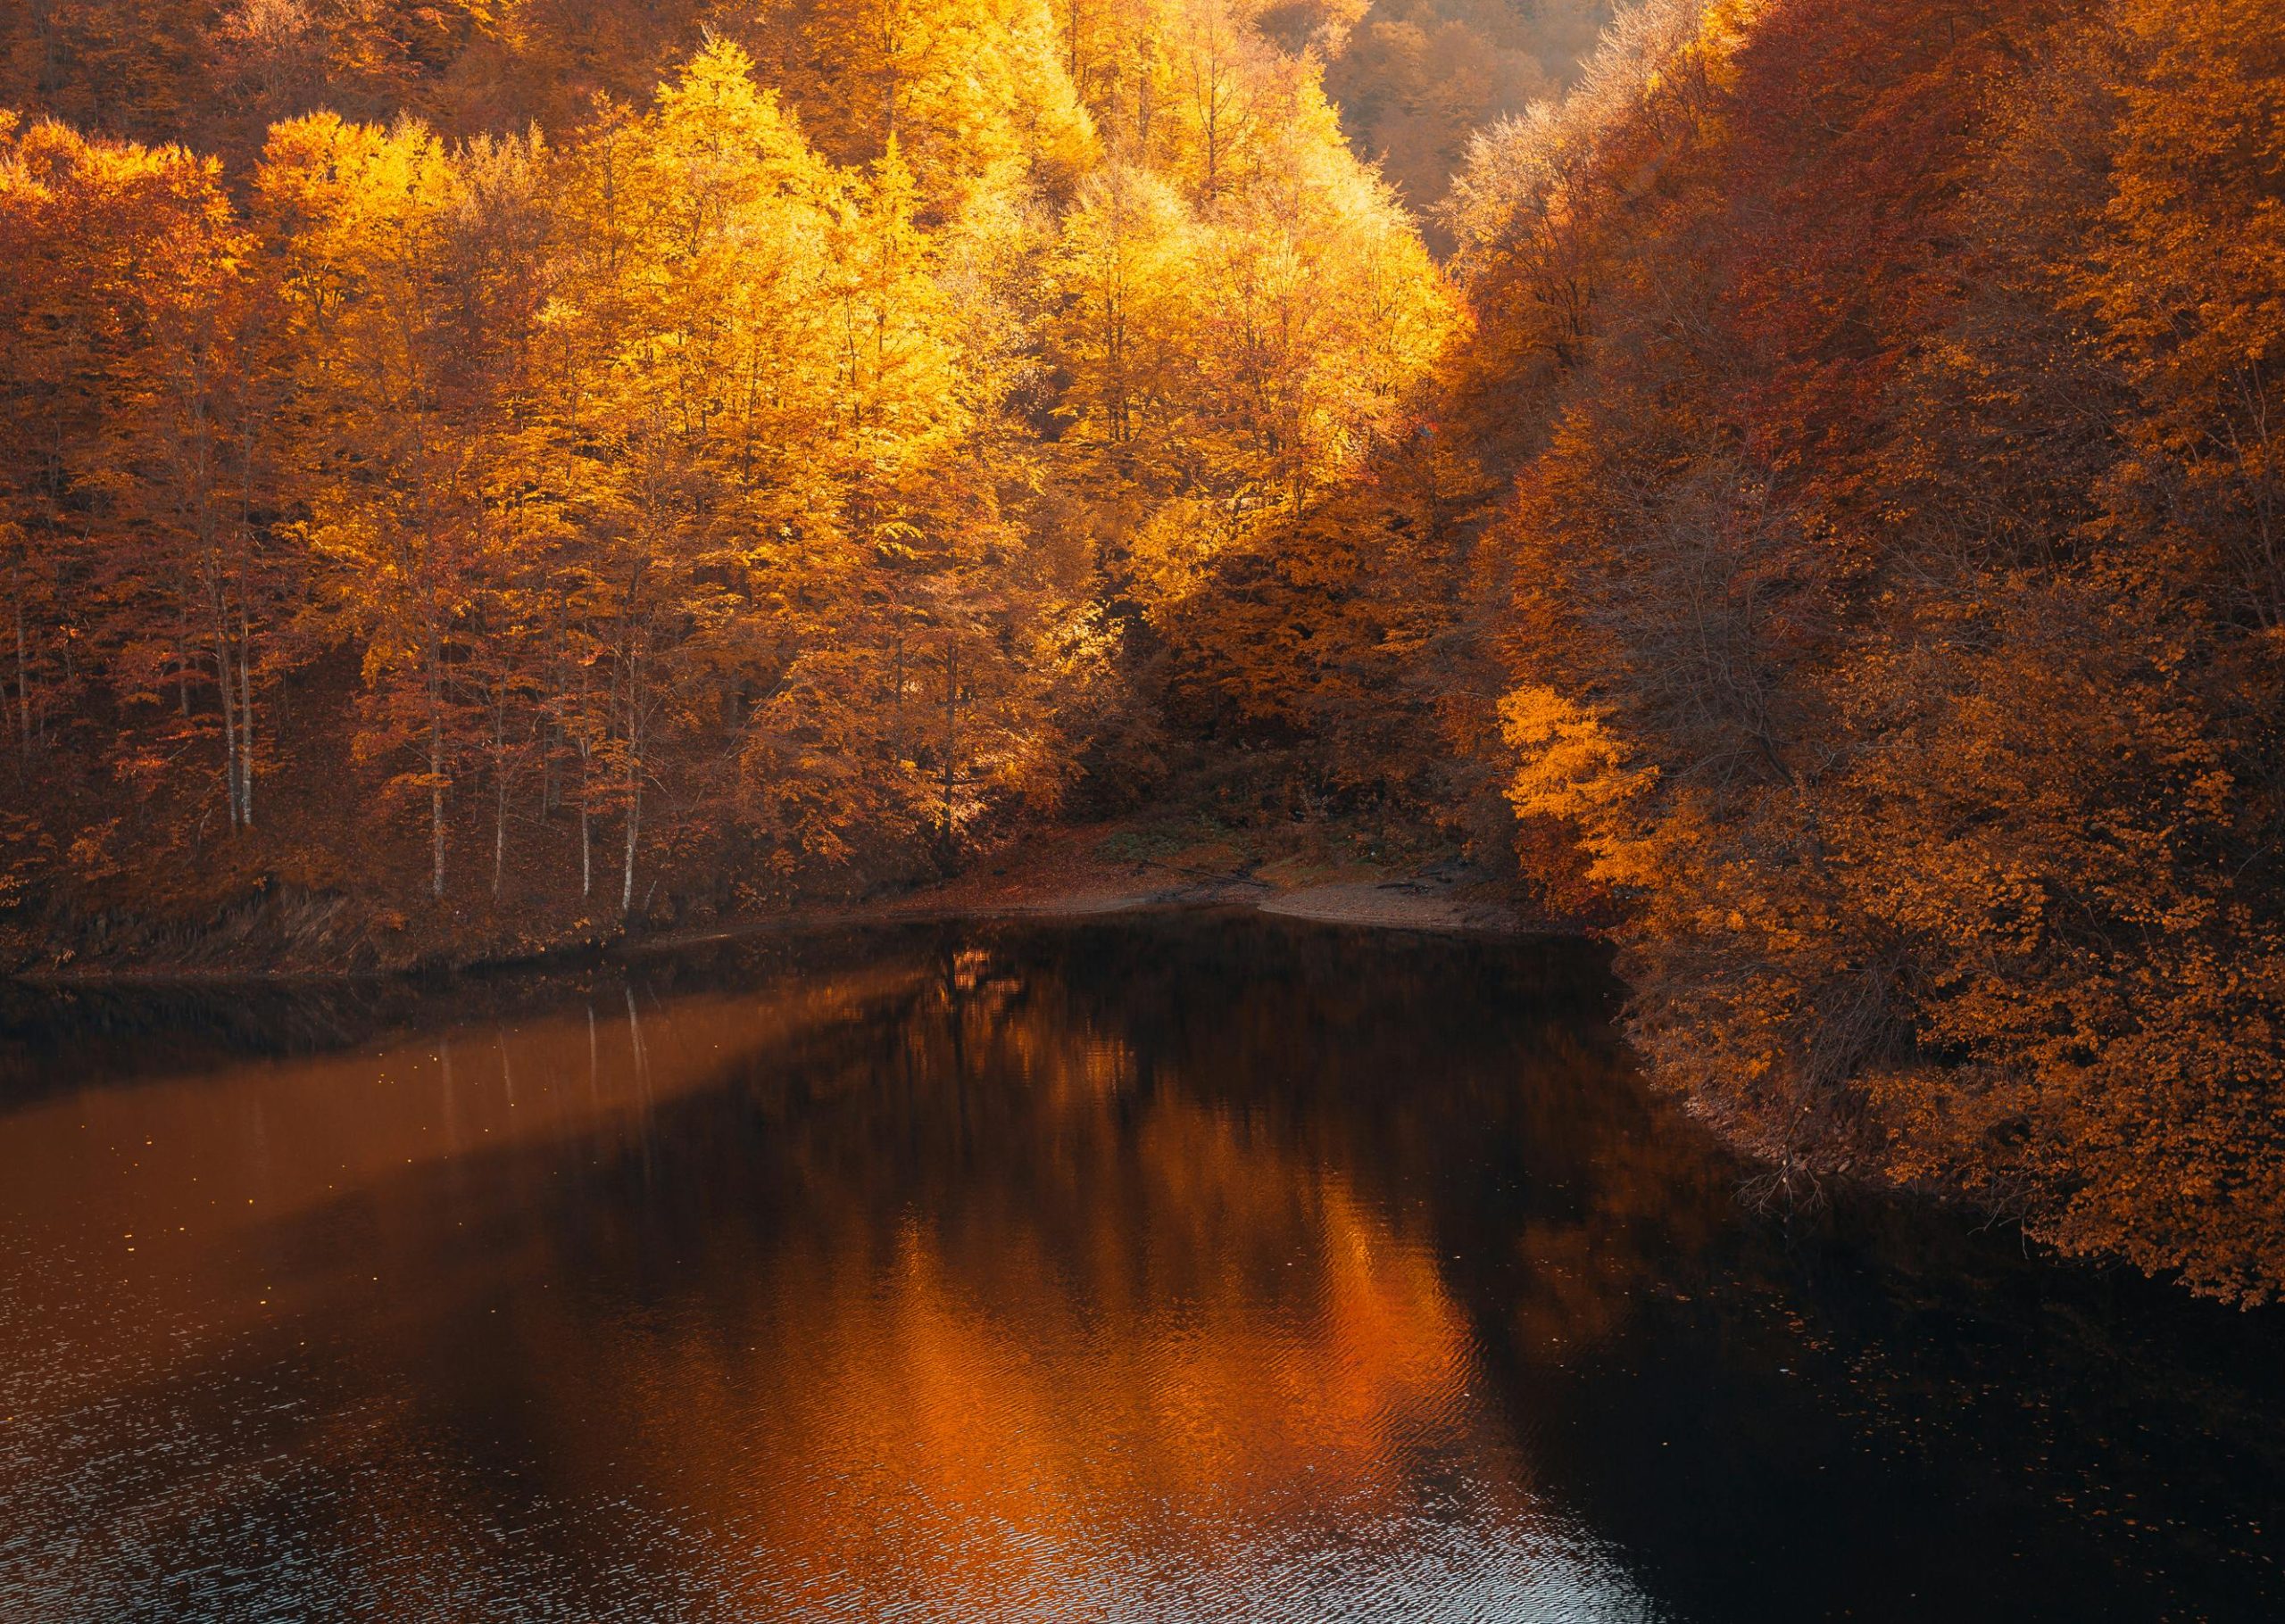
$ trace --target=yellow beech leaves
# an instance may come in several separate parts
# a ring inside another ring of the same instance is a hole
[[[557,128],[455,136],[481,97],[378,119],[327,108],[275,120],[246,170],[33,122],[7,128],[5,554],[12,754],[70,850],[129,802],[146,867],[66,858],[58,877],[128,895],[162,870],[188,891],[264,865],[339,875],[359,840],[381,837],[388,855],[355,885],[412,878],[437,906],[550,893],[592,916],[644,916],[698,887],[730,904],[773,886],[911,871],[1062,802],[1089,775],[1131,783],[1150,772],[1165,641],[1179,641],[1217,553],[1260,544],[1393,435],[1453,324],[1451,298],[1403,211],[1343,143],[1312,60],[1280,51],[1220,0],[1163,0],[1084,19],[1024,0],[840,4],[835,0],[712,36],[637,95],[602,93]],[[241,18],[247,51],[292,46],[301,24],[277,9]],[[274,791],[292,811],[278,835],[237,844]],[[366,786],[353,806],[312,804],[344,772]]]

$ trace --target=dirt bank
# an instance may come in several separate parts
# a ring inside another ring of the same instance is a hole
[[[797,909],[771,918],[729,921],[704,932],[674,932],[627,941],[617,950],[633,953],[660,952],[768,930],[961,918],[1079,917],[1152,908],[1251,906],[1275,915],[1368,927],[1498,934],[1575,933],[1561,922],[1533,923],[1516,907],[1508,891],[1465,865],[1448,859],[1401,869],[1350,862],[1335,864],[1287,854],[1267,859],[1212,837],[1187,845],[1139,841],[1132,824],[1107,824],[1057,832],[1001,854],[952,880],[842,907]]]
[[[425,920],[417,943],[393,915],[378,925],[369,899],[270,889],[212,916],[183,921],[96,918],[71,922],[79,950],[67,954],[21,951],[14,978],[37,985],[354,978],[612,954],[649,954],[760,933],[848,925],[964,918],[1085,916],[1147,908],[1251,906],[1282,916],[1368,927],[1507,934],[1571,932],[1563,922],[1533,920],[1516,907],[1509,889],[1450,856],[1388,852],[1377,862],[1308,830],[1275,841],[1193,816],[1161,816],[1051,831],[981,858],[967,872],[939,882],[839,901],[810,899],[770,910],[718,916],[687,927],[622,932],[611,920]]]

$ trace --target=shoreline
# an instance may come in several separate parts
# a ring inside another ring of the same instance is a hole
[[[140,965],[15,971],[0,980],[50,991],[102,988],[389,982],[519,968],[534,969],[650,957],[777,934],[849,928],[1001,920],[1079,920],[1136,913],[1247,907],[1275,916],[1345,927],[1491,937],[1591,939],[1591,932],[1562,924],[1533,924],[1491,888],[1428,873],[1329,879],[1284,886],[1249,872],[1203,873],[1145,861],[1076,874],[1026,869],[1026,877],[1004,885],[1008,863],[993,874],[963,875],[905,892],[857,902],[791,907],[781,913],[739,918],[700,930],[626,935],[518,954],[359,969],[279,968],[259,965]],[[1153,882],[1152,870],[1166,874],[1174,882]]]

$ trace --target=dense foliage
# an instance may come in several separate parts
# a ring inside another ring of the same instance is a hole
[[[993,824],[1055,808],[1076,775],[1147,777],[1156,723],[1148,671],[1207,559],[1311,504],[1400,423],[1457,311],[1408,217],[1342,140],[1314,57],[1282,52],[1218,0],[1167,4],[1059,14],[1045,4],[817,7],[736,41],[715,35],[640,105],[602,97],[569,131],[444,137],[415,117],[367,124],[320,110],[272,123],[251,170],[32,120],[0,130],[0,571],[12,616],[12,877],[21,888],[60,875],[130,902],[216,872],[337,888],[411,863],[386,842],[419,824],[432,899],[554,890],[641,915],[661,863],[702,846],[712,891],[843,868],[878,874],[956,850]],[[328,791],[347,775],[374,792],[356,808]]]
[[[2285,594],[2275,418],[2285,332],[2285,12],[2254,0],[1912,0],[1870,8],[1800,0],[1662,0],[1636,15],[1572,103],[1484,137],[1457,192],[1463,266],[1483,323],[1477,366],[1525,397],[1500,409],[1528,454],[1478,562],[1480,627],[1509,677],[1500,708],[1518,813],[1576,836],[1596,882],[1622,902],[1639,1041],[1658,1071],[1791,1181],[1847,1169],[1969,1192],[2071,1249],[2118,1251],[2203,1290],[2258,1301],[2285,1286]]]

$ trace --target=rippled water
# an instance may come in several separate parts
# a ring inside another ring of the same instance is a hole
[[[1788,1221],[1741,1209],[1736,1169],[1633,1080],[1606,1026],[1608,990],[1585,950],[1353,933],[1245,916],[1184,916],[1052,927],[973,926],[763,943],[621,970],[303,992],[14,998],[0,1053],[0,1617],[10,1620],[1553,1620],[2277,1617],[2285,1435],[2277,1316],[2231,1314],[2120,1276],[2045,1264],[1944,1216],[1871,1203]]]

